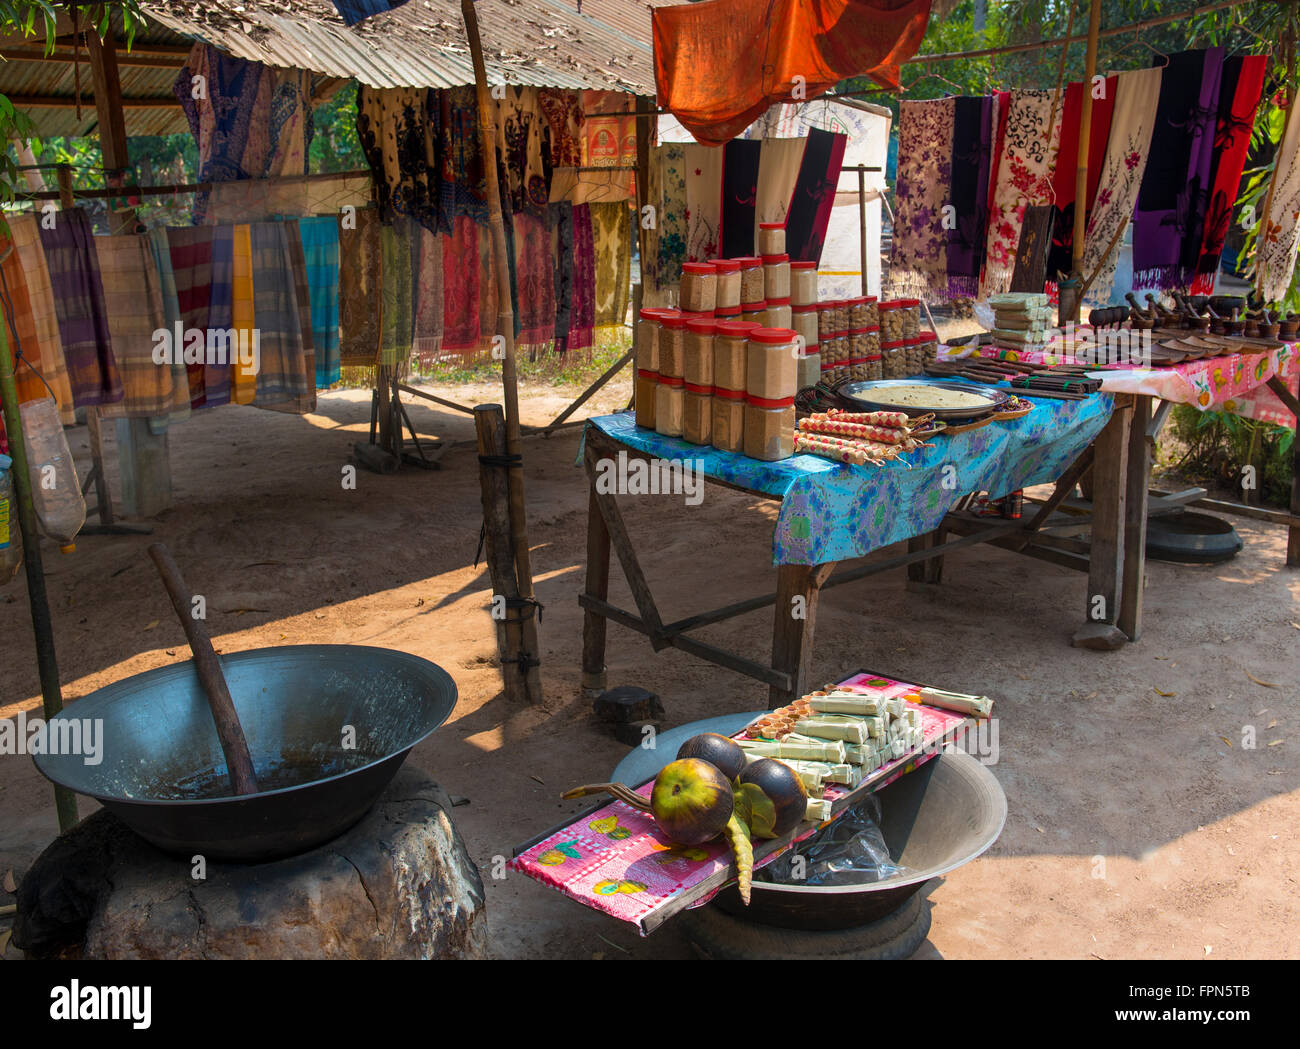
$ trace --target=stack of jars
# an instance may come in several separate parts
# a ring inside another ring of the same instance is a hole
[[[919,333],[919,337],[922,341],[922,355],[923,365],[932,363],[937,360],[938,337],[936,332],[928,330],[923,330]]]
[[[817,275],[816,262],[790,262],[790,276],[792,315],[791,325],[802,337],[798,384],[800,389],[816,385],[820,377],[820,338],[819,313],[817,301]]]
[[[659,362],[658,340],[660,327],[659,316],[663,311],[655,308],[644,308],[640,312],[636,335],[634,396],[636,425],[651,429],[655,428],[656,390],[658,384]]]
[[[710,442],[718,450],[743,453],[744,412],[747,383],[747,356],[749,335],[761,326],[750,322],[725,321],[716,323],[712,348],[713,354]]]
[[[683,378],[684,382],[682,436],[687,442],[703,445],[711,443],[714,344],[717,321],[712,317],[696,317],[687,320],[685,326]]]
[[[679,437],[683,435],[686,316],[681,310],[659,310],[658,375],[655,396],[654,425],[657,432],[666,436]]]
[[[882,378],[887,379],[903,378],[907,373],[904,340],[900,339],[886,342],[882,339],[881,345],[882,361]]]
[[[759,328],[749,332],[746,353],[746,376],[743,435],[743,452],[749,457],[766,461],[776,461],[792,456],[795,425],[794,397],[797,389],[798,334],[792,329]]]

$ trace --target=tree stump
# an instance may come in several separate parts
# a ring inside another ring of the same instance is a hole
[[[405,767],[361,822],[337,839],[307,853],[270,863],[251,865],[209,863],[201,879],[189,858],[165,855],[102,809],[51,844],[22,879],[12,942],[30,956],[101,959],[427,959],[487,957],[487,923],[481,878],[450,818],[451,804],[445,792],[425,772]]]

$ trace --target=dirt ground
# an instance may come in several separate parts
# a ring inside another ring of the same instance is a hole
[[[1300,721],[1297,710],[1300,574],[1284,567],[1283,529],[1237,517],[1246,551],[1220,568],[1149,564],[1145,636],[1113,655],[1075,650],[1067,642],[1085,614],[1082,575],[983,546],[950,556],[936,594],[909,593],[901,569],[829,591],[820,606],[814,674],[827,681],[859,667],[996,698],[1001,759],[991,768],[1009,797],[1009,821],[987,855],[946,876],[932,894],[933,928],[919,958],[1296,957],[1300,942]],[[677,958],[691,955],[672,922],[648,939],[521,876],[491,877],[493,859],[580,807],[557,799],[567,786],[603,779],[627,750],[597,725],[579,689],[586,492],[575,431],[525,442],[525,478],[534,571],[545,614],[541,630],[546,705],[514,709],[501,697],[485,569],[472,567],[481,517],[473,449],[451,450],[438,473],[409,469],[389,478],[361,472],[355,492],[339,483],[352,441],[365,438],[369,393],[323,393],[317,414],[302,418],[231,406],[199,414],[170,435],[176,506],[154,522],[196,592],[208,596],[209,627],[222,651],[313,642],[383,645],[430,658],[453,674],[461,697],[452,719],[409,758],[470,802],[453,816],[484,876],[494,954],[522,958]],[[187,657],[183,636],[145,552],[149,537],[84,537],[70,556],[44,546],[60,669],[67,701],[126,676]],[[664,616],[671,619],[772,588],[770,505],[710,485],[702,506],[687,508],[671,497],[625,498],[625,511]],[[672,649],[656,657],[643,637],[609,626],[609,684],[639,684],[660,693],[672,724],[766,705],[766,688]],[[51,790],[26,757],[0,758],[0,870],[22,875],[56,831]],[[0,590],[0,718],[40,708],[24,580]],[[710,627],[705,638],[763,659],[770,653],[769,610]],[[471,418],[419,401],[410,409],[421,432],[455,440],[472,437]],[[566,389],[526,389],[524,422],[547,422],[572,396]],[[467,403],[500,398],[484,386],[439,391]],[[591,407],[610,411],[626,402],[626,387],[603,392]],[[617,568],[611,598],[632,607]],[[84,466],[84,429],[69,432]],[[1243,727],[1254,726],[1258,746],[1243,749]]]

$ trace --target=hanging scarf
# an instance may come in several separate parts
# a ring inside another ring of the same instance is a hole
[[[685,144],[666,144],[655,149],[651,159],[652,166],[657,164],[660,170],[661,195],[656,216],[659,235],[656,274],[661,289],[675,287],[680,279],[682,263],[687,261],[686,252],[688,225],[686,221],[687,204],[685,170]]]
[[[550,198],[550,148],[544,141],[548,126],[538,98],[538,88],[505,86],[504,97],[497,100],[497,140],[500,160],[504,163],[505,176],[502,185],[510,213],[525,212],[544,219]]]
[[[1282,140],[1275,155],[1272,195],[1262,234],[1256,249],[1257,280],[1264,302],[1277,302],[1284,298],[1290,286],[1300,243],[1300,121],[1295,112],[1297,107],[1294,103],[1288,111]]]
[[[231,389],[230,400],[237,404],[252,404],[257,395],[259,379],[258,369],[265,368],[265,362],[251,359],[250,353],[261,318],[257,316],[257,299],[254,281],[254,267],[252,229],[251,224],[235,224],[233,228],[231,300],[232,323],[238,342],[232,349],[240,352],[229,358],[229,366],[225,369],[230,375]],[[273,302],[268,294],[267,305],[276,309],[276,317],[267,319],[269,323],[282,324],[284,303],[278,300]],[[265,340],[261,340],[261,349],[265,351]]]
[[[581,143],[584,118],[581,92],[561,89],[543,88],[538,91],[538,104],[545,118],[549,132],[550,161],[553,168],[581,166]]]
[[[757,241],[757,223],[786,222],[794,190],[801,168],[807,139],[801,138],[764,138],[761,142],[754,235]]]
[[[124,394],[120,401],[104,410],[105,417],[147,417],[167,414],[173,403],[173,374],[170,366],[155,364],[153,332],[165,327],[165,322],[159,278],[147,237],[133,234],[95,238],[97,248],[108,323]]]
[[[1052,242],[1047,265],[1049,279],[1054,283],[1058,272],[1070,273],[1073,265],[1073,237],[1078,158],[1084,85],[1076,82],[1068,85],[1061,119],[1062,127],[1052,191],[1055,210],[1052,225]],[[1105,79],[1099,97],[1093,97],[1092,102],[1086,184],[1086,219],[1090,217],[1108,141],[1117,88],[1117,78],[1112,76]]]
[[[41,244],[38,218],[31,213],[11,214],[7,218],[27,287],[29,300],[33,315],[41,372],[54,394],[64,425],[73,425],[75,418],[72,389],[69,380],[50,276]]]
[[[551,249],[551,237],[543,221],[522,212],[515,216],[515,253],[518,291],[517,295],[520,332],[518,338],[520,344],[531,347],[553,341],[556,319],[555,271]]]
[[[468,353],[477,347],[479,334],[480,277],[478,228],[471,216],[459,215],[455,218],[452,235],[442,237],[444,314],[443,327],[443,350]]]
[[[589,205],[592,225],[595,262],[595,327],[600,328],[616,328],[625,325],[630,290],[631,230],[631,211],[625,203]]]
[[[735,139],[723,146],[723,172],[720,241],[720,258],[733,258],[753,255],[755,251],[755,240],[757,188],[761,151],[761,142]]]
[[[391,225],[382,226],[380,233],[382,267],[380,311],[381,334],[379,364],[391,366],[404,366],[408,363],[413,340],[412,322],[414,307],[411,288],[411,245],[409,221],[399,214]]]
[[[382,277],[378,213],[373,209],[359,209],[338,217],[339,271],[339,351],[341,366],[369,366],[376,362],[379,346],[379,319],[376,307],[382,292]]]
[[[1060,111],[1049,139],[1054,91],[1018,91],[1012,93],[1005,109],[1006,115],[987,230],[984,294],[1002,293],[1010,290],[1027,209],[1050,203],[1061,132]],[[1033,240],[1035,251],[1046,247],[1036,236]],[[1045,228],[1040,217],[1035,226],[1039,234]]]
[[[415,305],[413,350],[422,365],[429,367],[436,361],[442,345],[444,302],[441,235],[418,225],[414,231],[416,239],[412,254],[412,286]]]
[[[960,97],[955,100],[953,149],[951,168],[951,203],[955,210],[955,225],[948,231],[947,258],[947,296],[952,297],[974,297],[978,292],[978,278],[982,264],[987,222],[988,185],[993,128],[992,98],[987,97]]]
[[[83,210],[76,208],[56,212],[51,225],[41,224],[40,235],[55,301],[56,314],[75,407],[109,404],[122,399],[123,391],[111,344],[98,259],[90,222]]]
[[[596,257],[592,210],[602,205],[576,205],[573,210],[573,247],[574,269],[572,317],[567,343],[568,349],[584,349],[593,346],[596,320]]]
[[[339,236],[337,219],[329,214],[299,219],[298,226],[303,250],[312,322],[312,335],[315,351],[315,387],[326,388],[340,380],[339,324]],[[436,234],[427,234],[436,240]]]
[[[1199,256],[1209,187],[1223,55],[1222,47],[1176,53],[1164,69],[1146,173],[1139,192],[1133,238],[1134,288],[1167,288],[1189,285]]]
[[[820,261],[848,137],[814,128],[809,131],[786,219],[786,249],[792,261]]]
[[[1223,246],[1230,224],[1249,147],[1256,110],[1260,101],[1267,64],[1265,55],[1227,58],[1224,65],[1214,143],[1214,164],[1211,182],[1211,190],[1195,277],[1190,288],[1191,294],[1212,294]]]
[[[286,224],[281,222],[258,222],[246,227],[236,227],[236,327],[239,327],[241,229],[248,229],[249,237],[254,327],[259,336],[260,367],[255,376],[254,405],[266,406],[311,396],[315,385],[309,379],[302,337],[303,323]],[[236,401],[244,389],[243,368],[235,367]]]
[[[950,201],[955,99],[950,97],[936,100],[901,102],[895,218],[888,283],[895,292],[922,295],[945,285],[947,264],[947,231],[943,228],[942,210]]]
[[[0,231],[0,255],[5,256],[0,265],[0,295],[7,331],[9,352],[14,373],[17,401],[20,405],[28,401],[48,400],[49,394],[39,375],[38,338],[34,313],[29,298],[25,278],[18,253],[11,250],[11,240],[7,233]]]
[[[376,89],[362,84],[357,95],[357,133],[362,149],[372,173],[382,221],[391,222],[395,214],[408,215],[432,231],[439,228],[441,157],[437,154],[443,143],[439,124],[441,109],[431,91],[421,88]]]
[[[722,185],[724,153],[722,148],[687,143],[685,150],[686,213],[687,221],[687,261],[705,261],[719,257]]]
[[[488,222],[486,167],[481,148],[476,91],[475,86],[448,88],[438,93],[441,117],[439,122],[442,136],[442,232],[452,234],[453,217],[467,215],[482,225]]]
[[[166,230],[179,311],[185,328],[203,330],[209,327],[209,312],[213,291],[213,237],[219,227],[207,226],[170,227]],[[201,361],[186,365],[191,409],[205,406],[205,366]]]
[[[171,259],[167,229],[157,226],[148,233],[150,251],[158,274],[163,311],[164,323],[168,330],[174,332],[177,324],[182,319]],[[184,421],[191,413],[188,372],[182,353],[176,353],[171,365],[172,377],[172,400],[168,414],[149,420],[149,427],[154,434],[164,433],[171,425]]]
[[[1157,66],[1123,73],[1118,76],[1108,145],[1102,168],[1097,196],[1086,232],[1083,265],[1085,277],[1098,273],[1088,291],[1088,299],[1105,305],[1110,300],[1122,237],[1118,231],[1132,216],[1149,168],[1148,158],[1153,150],[1153,129],[1156,123],[1164,69]]]
[[[207,327],[225,332],[234,328],[234,276],[235,228],[232,224],[213,227],[210,244],[210,292]],[[203,368],[200,387],[202,391],[204,407],[212,407],[229,403],[231,399],[231,367],[207,363]],[[191,374],[191,392],[195,386]]]

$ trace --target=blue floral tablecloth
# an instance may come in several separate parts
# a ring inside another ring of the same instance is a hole
[[[588,423],[619,442],[662,460],[692,460],[703,475],[781,499],[781,505],[773,536],[773,564],[813,564],[852,559],[888,545],[933,531],[962,495],[983,490],[995,499],[1021,488],[1056,480],[1104,427],[1112,412],[1113,397],[1099,393],[1081,401],[1037,400],[1029,416],[951,436],[934,437],[928,446],[880,466],[853,466],[803,454],[773,464],[664,436],[636,426],[632,411],[594,418]]]

